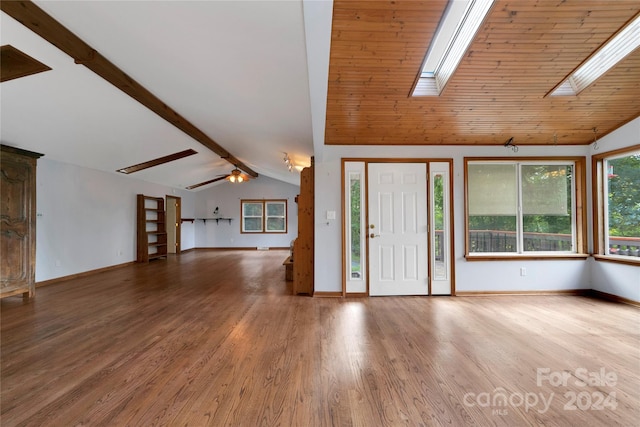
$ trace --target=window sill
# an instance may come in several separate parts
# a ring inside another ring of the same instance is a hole
[[[504,255],[490,254],[492,255],[472,255],[466,254],[464,258],[468,261],[505,261],[538,260],[586,260],[589,256],[589,254],[541,254],[531,255],[527,254],[519,255],[514,254]]]
[[[615,263],[631,265],[640,266],[640,257],[625,256],[619,255],[618,256],[614,255],[602,255],[594,254],[593,256],[596,261],[602,261]]]

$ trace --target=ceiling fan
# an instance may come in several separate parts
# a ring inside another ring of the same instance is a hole
[[[193,189],[219,181],[226,180],[232,183],[240,183],[245,182],[250,180],[251,178],[250,176],[244,173],[236,167],[228,174],[223,174],[213,179],[196,184],[192,185],[186,187],[186,189]]]
[[[241,183],[250,180],[251,178],[250,176],[244,173],[236,167],[236,168],[233,169],[229,175],[225,177],[225,179],[232,183]]]

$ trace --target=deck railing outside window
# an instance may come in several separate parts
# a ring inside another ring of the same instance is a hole
[[[516,245],[516,233],[509,231],[483,230],[474,230],[469,232],[470,238],[470,252],[479,253],[491,253],[514,252]],[[523,233],[525,248],[527,252],[539,251],[541,252],[550,251],[571,251],[571,235],[567,234]],[[640,257],[640,237],[610,237],[609,242],[609,254],[615,255],[632,256]]]

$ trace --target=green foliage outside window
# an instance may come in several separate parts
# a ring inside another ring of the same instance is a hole
[[[632,155],[608,161],[608,198],[609,236],[632,237],[640,237],[640,154],[634,154]]]
[[[351,214],[351,272],[360,272],[361,268],[361,189],[360,179],[353,179],[350,186]]]

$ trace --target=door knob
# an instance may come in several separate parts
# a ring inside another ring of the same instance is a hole
[[[373,238],[378,237],[379,237],[379,235],[372,233],[368,236],[373,239]]]

